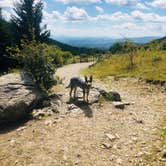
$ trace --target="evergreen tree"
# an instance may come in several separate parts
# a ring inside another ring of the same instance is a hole
[[[2,19],[2,9],[0,7],[0,19]]]
[[[9,67],[11,66],[11,61],[14,62],[11,59],[5,56],[7,54],[6,49],[7,47],[12,45],[13,44],[13,40],[12,40],[13,38],[11,29],[11,25],[9,21],[8,23],[2,16],[1,9],[0,7],[0,72],[5,70]]]
[[[12,40],[11,31],[11,24],[4,19],[3,18],[1,12],[1,8],[0,11],[0,36],[1,34],[0,39],[0,55],[3,55],[7,46],[11,45],[12,41],[11,38]]]
[[[47,30],[46,29],[46,25],[43,27],[41,27],[42,18],[43,2],[40,0],[36,2],[35,0],[21,0],[15,4],[14,6],[15,15],[12,15],[12,19],[13,29],[15,33],[16,42],[20,44],[20,41],[23,39],[27,39],[25,40],[31,41],[35,39],[36,41],[45,42],[49,38],[50,34],[51,33]]]

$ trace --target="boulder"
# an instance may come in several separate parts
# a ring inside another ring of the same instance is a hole
[[[12,122],[25,118],[29,115],[30,111],[36,107],[42,99],[43,98],[42,94],[37,87],[32,78],[29,74],[21,73],[12,73],[0,77],[0,124],[8,122]]]
[[[107,92],[105,96],[106,99],[110,101],[121,101],[121,97],[119,93],[115,91],[109,91],[111,92]]]
[[[98,91],[106,100],[111,101],[121,101],[121,97],[119,93],[115,91],[113,91],[107,92],[105,88],[104,88],[96,87],[98,88],[94,88],[98,90]]]

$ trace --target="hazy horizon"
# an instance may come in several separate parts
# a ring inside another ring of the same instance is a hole
[[[161,38],[165,36],[140,36],[126,37],[127,36],[123,37],[118,37],[104,36],[74,36],[60,35],[51,35],[51,38],[55,38],[53,39],[60,38],[78,38],[82,39],[89,38],[90,39],[91,38],[96,39],[94,38],[98,38],[113,39],[119,39],[130,38],[128,39],[133,38]]]

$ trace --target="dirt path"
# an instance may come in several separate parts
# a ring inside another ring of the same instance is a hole
[[[63,82],[67,85],[70,79],[71,78],[76,76],[80,76],[80,70],[83,69],[87,68],[88,66],[92,64],[92,62],[88,62],[90,63],[82,63],[72,64],[62,67],[57,70],[56,75],[60,77],[62,79],[64,78]]]
[[[75,165],[82,166],[124,166],[147,165],[144,161],[144,156],[150,155],[153,141],[157,141],[155,133],[159,129],[159,125],[164,113],[166,105],[166,96],[164,92],[156,87],[145,84],[135,79],[120,79],[116,81],[109,77],[105,82],[108,89],[119,91],[124,101],[134,102],[134,104],[126,107],[124,110],[115,109],[111,103],[98,103],[81,108],[82,111],[78,111],[70,113],[63,113],[56,114],[50,117],[46,117],[41,120],[33,120],[24,124],[22,128],[14,129],[10,131],[2,132],[0,136],[0,165],[3,166],[17,165],[22,166],[26,165],[33,166],[71,166]],[[78,70],[88,66],[88,63],[69,65],[62,68],[58,69],[57,73],[61,78],[65,77],[65,86],[71,77],[79,74]],[[149,165],[159,165],[158,162],[152,160]],[[67,99],[68,96],[68,90],[64,90],[64,94]],[[96,81],[94,83],[102,86],[103,82]],[[60,103],[63,110],[63,106],[67,103]],[[163,160],[162,164],[165,164]]]

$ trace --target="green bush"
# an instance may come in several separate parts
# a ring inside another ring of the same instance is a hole
[[[47,55],[53,59],[53,63],[57,66],[61,66],[65,64],[71,63],[73,60],[72,61],[73,57],[73,56],[70,52],[66,51],[63,51],[58,48],[54,46],[48,46],[48,50]]]
[[[23,42],[22,41],[21,47],[23,48],[19,49],[15,49],[15,53],[14,56],[17,60],[18,58],[19,63],[23,65],[24,70],[32,75],[36,82],[40,87],[45,89],[48,90],[54,84],[55,84],[54,76],[55,70],[55,66],[53,63],[53,59],[50,55],[49,57],[48,54],[49,47],[47,44],[43,44],[33,41],[29,43]]]

